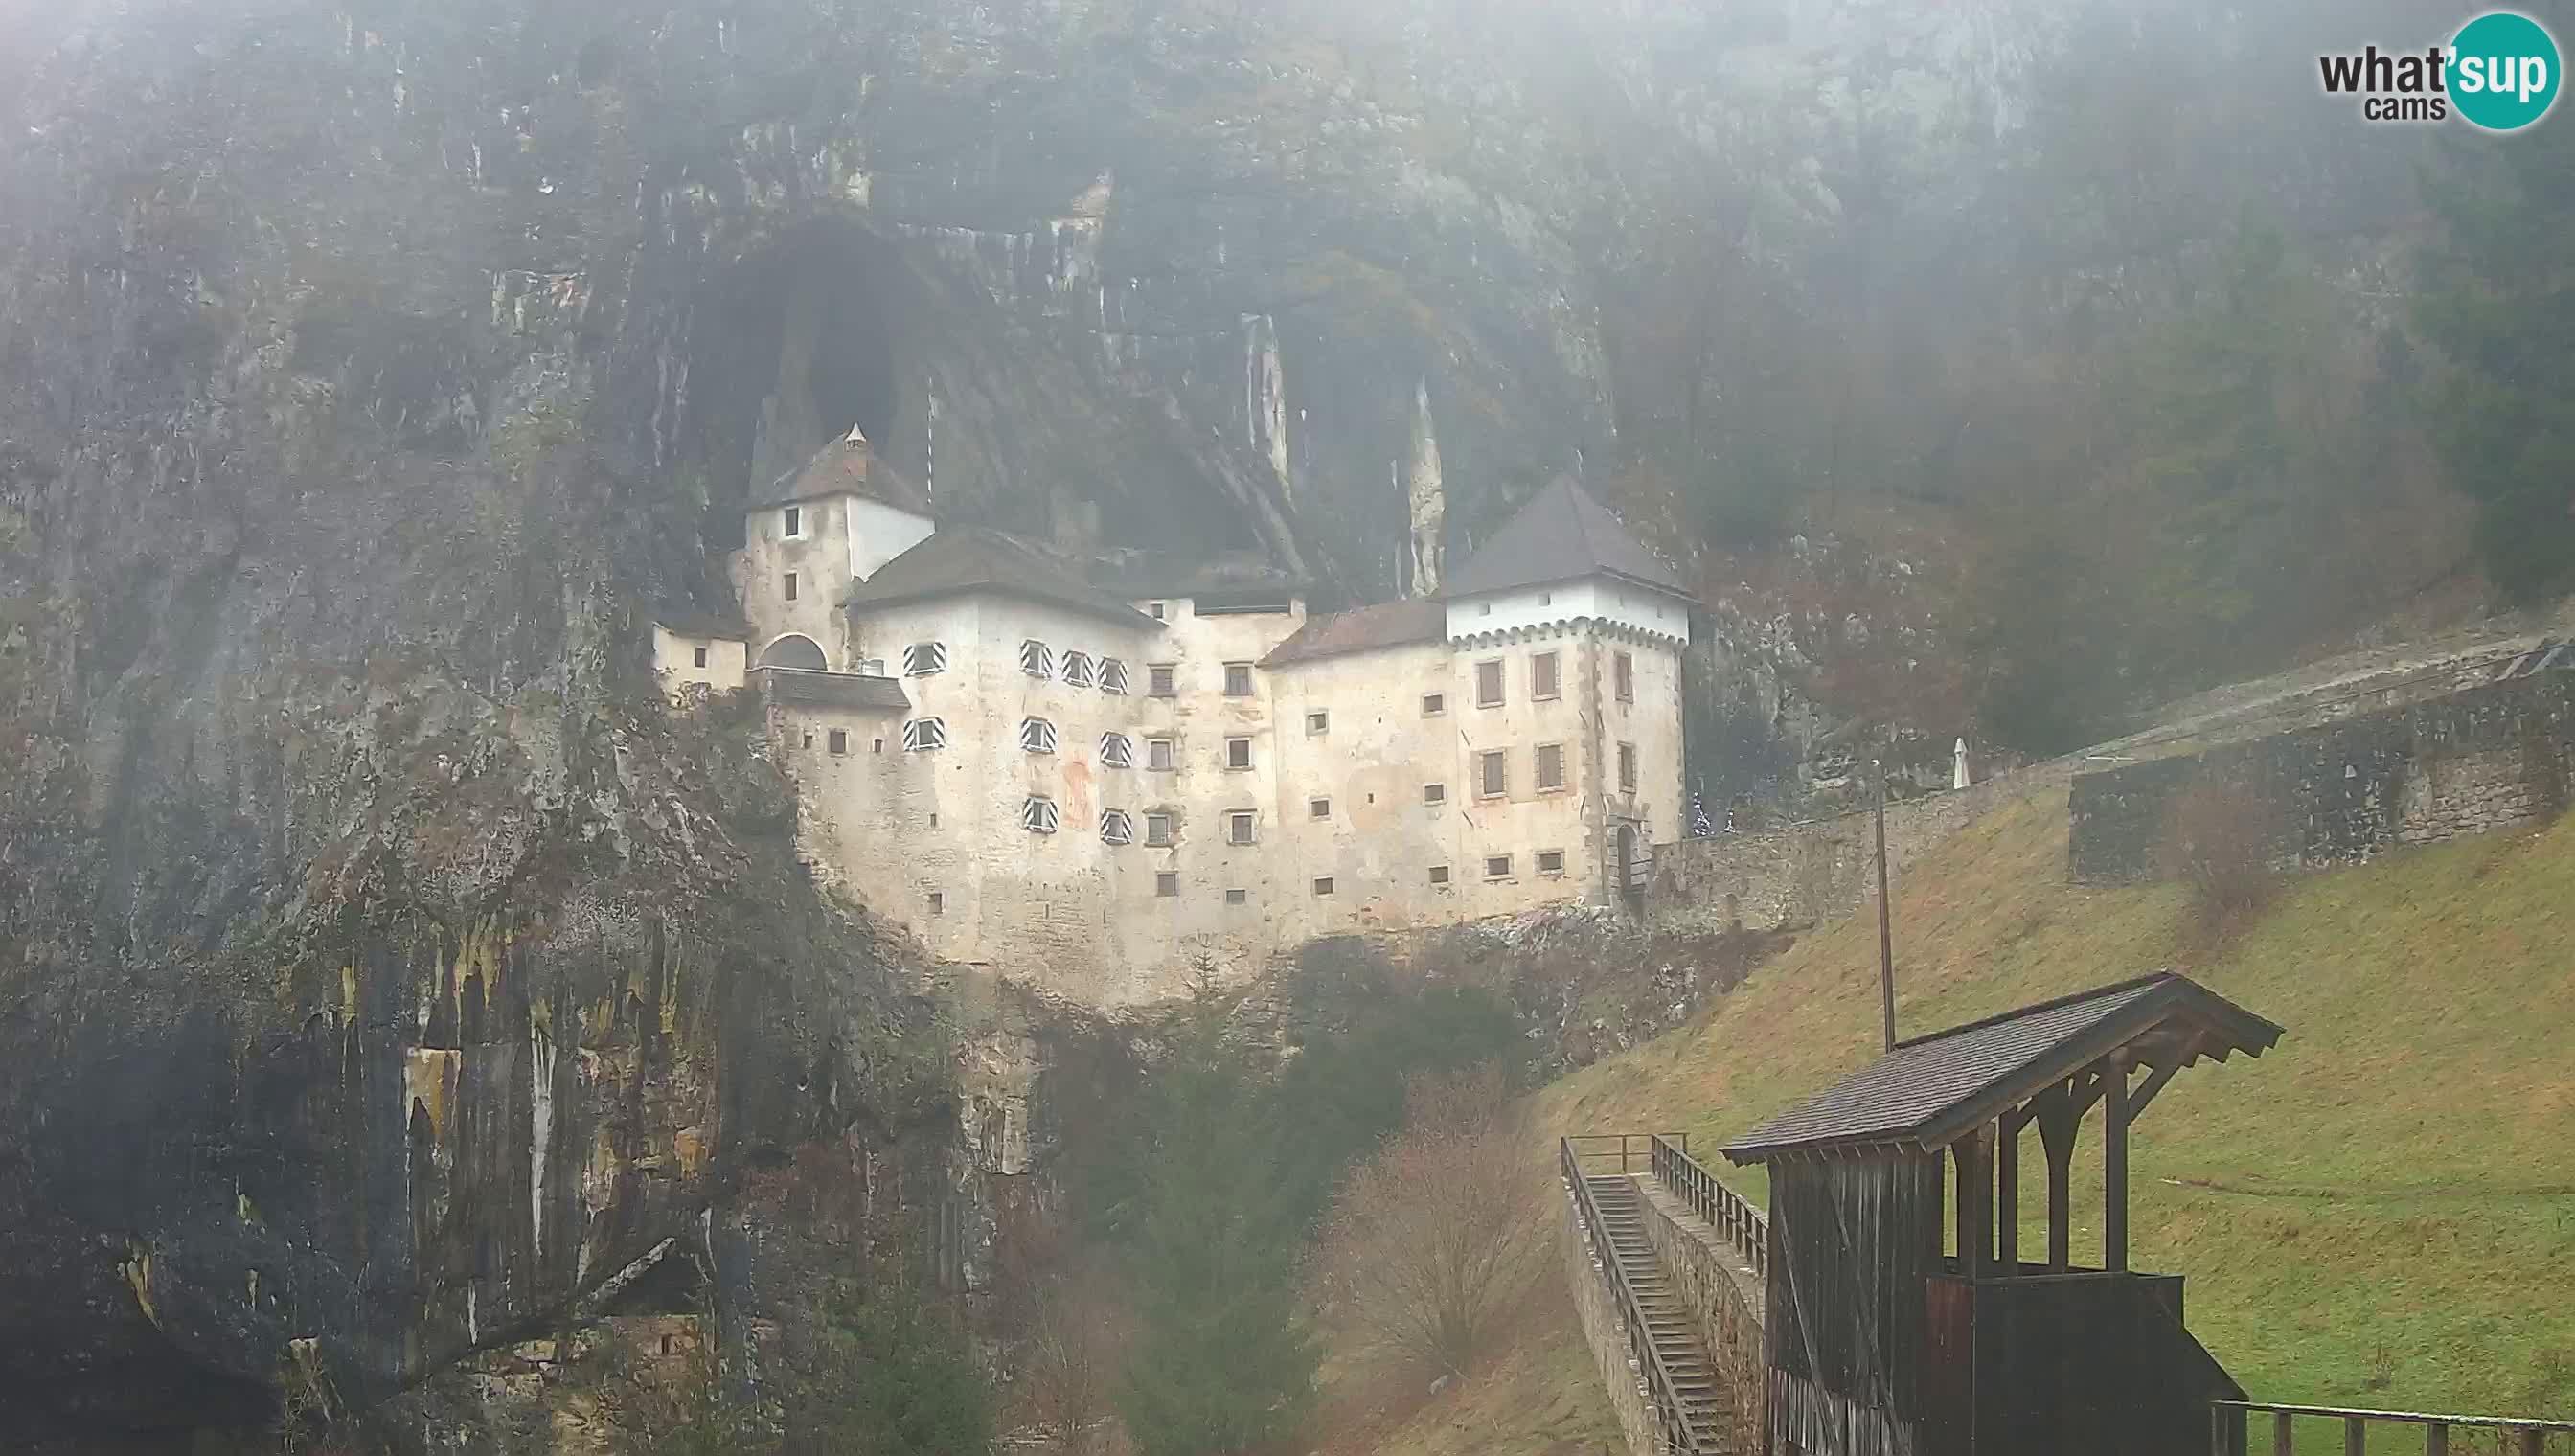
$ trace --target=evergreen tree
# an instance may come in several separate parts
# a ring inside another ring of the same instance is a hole
[[[2480,553],[2496,586],[2514,601],[2529,601],[2575,582],[2575,149],[2562,136],[2457,137],[2422,182],[2426,200],[2445,223],[2443,240],[2427,254],[2415,322],[2451,363],[2433,396],[2435,444],[2456,485],[2478,503]],[[2564,36],[2574,16],[2541,14]]]

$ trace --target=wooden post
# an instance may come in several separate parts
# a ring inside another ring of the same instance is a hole
[[[1956,1158],[1958,1191],[1957,1236],[1961,1271],[1969,1280],[1985,1276],[1991,1256],[1992,1240],[1990,1221],[1991,1190],[1987,1151],[1992,1133],[1990,1127],[1981,1126],[1952,1144]]]
[[[2018,1273],[2018,1150],[2021,1126],[2014,1113],[2007,1112],[1998,1120],[1995,1160],[1996,1196],[1994,1218],[1996,1233],[1998,1272],[2007,1277]]]
[[[1873,761],[1873,775],[1876,781],[1874,817],[1877,902],[1881,959],[1881,989],[1883,1020],[1883,1050],[1892,1053],[1896,1043],[1891,938],[1891,915],[1889,902],[1884,823],[1885,780],[1882,761]]]
[[[2128,1267],[2128,1109],[2127,1064],[2123,1053],[2114,1052],[2105,1060],[2103,1092],[2104,1120],[2104,1181],[2103,1268],[2108,1271],[2125,1271]]]
[[[2448,1427],[2444,1424],[2434,1423],[2426,1427],[2425,1438],[2425,1456],[2448,1456]]]
[[[2038,1117],[2046,1166],[2048,1231],[2047,1262],[2050,1273],[2061,1273],[2070,1271],[2070,1160],[2078,1118],[2068,1084],[2057,1084],[2040,1095]]]
[[[2286,1411],[2274,1415],[2273,1446],[2274,1456],[2294,1456],[2293,1419]]]
[[[2367,1425],[2366,1418],[2355,1416],[2345,1417],[2344,1444],[2345,1456],[2365,1456]]]

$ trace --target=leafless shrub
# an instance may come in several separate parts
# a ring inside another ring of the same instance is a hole
[[[2268,797],[2255,788],[2203,774],[2178,794],[2169,811],[2161,857],[2166,868],[2189,887],[2198,932],[2207,939],[2222,939],[2261,911],[2277,890],[2280,877],[2274,854],[2279,840],[2277,814]]]
[[[1540,1206],[1529,1196],[1530,1140],[1497,1070],[1454,1077],[1416,1081],[1407,1096],[1407,1127],[1346,1179],[1334,1208],[1323,1249],[1326,1270],[1348,1321],[1363,1342],[1448,1372],[1462,1372],[1483,1347],[1517,1284],[1517,1267],[1535,1245]]]

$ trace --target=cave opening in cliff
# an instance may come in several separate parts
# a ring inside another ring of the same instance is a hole
[[[688,410],[682,447],[690,468],[706,473],[709,540],[730,545],[740,538],[740,501],[801,465],[826,443],[856,426],[882,450],[891,448],[905,389],[899,369],[895,298],[905,271],[893,245],[853,224],[832,219],[798,228],[730,267],[708,284],[693,307],[688,334]]]

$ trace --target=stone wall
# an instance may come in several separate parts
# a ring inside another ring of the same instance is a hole
[[[1870,903],[1874,893],[1874,838],[1871,811],[1857,810],[1756,833],[1724,834],[1657,845],[1648,877],[1647,912],[1659,928],[1719,930],[1737,926],[1760,930],[1797,929],[1838,918]],[[1903,869],[1929,848],[1995,808],[2024,795],[2063,791],[2081,761],[2067,756],[2046,761],[1969,786],[1890,802],[1885,811],[1890,884],[1900,886]]]
[[[2425,842],[2527,822],[2564,808],[2575,769],[2575,674],[2554,673],[2481,687],[2440,699],[2209,750],[2074,777],[2069,793],[2069,875],[2079,883],[2122,883],[2159,877],[2159,849],[2177,796],[2191,785],[2212,778],[2276,812],[2273,860],[2287,868],[2357,861],[2399,844]]]
[[[1754,1453],[1762,1448],[1765,1428],[1761,1403],[1765,1380],[1764,1313],[1766,1290],[1761,1276],[1704,1220],[1677,1199],[1655,1178],[1639,1179],[1642,1226],[1664,1275],[1690,1313],[1693,1327],[1730,1396],[1735,1450]]]
[[[1603,1260],[1607,1252],[1594,1247],[1569,1187],[1560,1191],[1559,1241],[1566,1284],[1577,1310],[1587,1346],[1591,1350],[1624,1437],[1627,1456],[1667,1456],[1658,1420],[1642,1374],[1633,1359]]]

